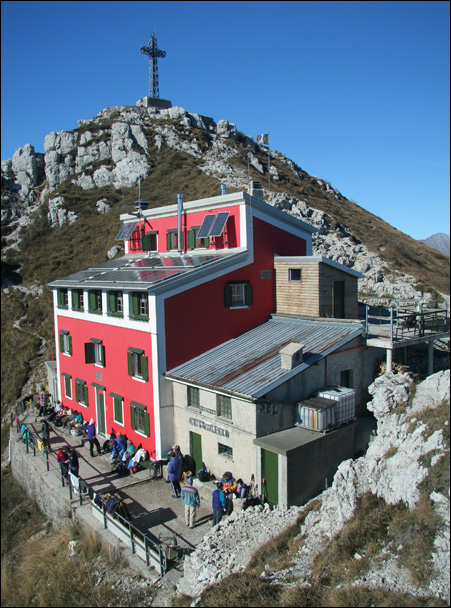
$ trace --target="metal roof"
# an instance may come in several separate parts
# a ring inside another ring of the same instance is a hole
[[[311,320],[285,317],[274,315],[270,320],[256,328],[168,371],[166,375],[173,379],[252,399],[258,398],[295,375],[301,372],[362,333],[364,328],[357,322],[332,322],[328,320]],[[281,367],[281,358],[279,352],[282,348],[292,342],[305,344],[303,362],[292,370],[288,371]]]
[[[197,254],[193,253],[187,254],[180,253],[164,254],[154,254],[147,257],[132,255],[127,256],[101,264],[54,281],[49,284],[48,288],[97,289],[131,289],[152,291],[167,287],[173,287],[174,281],[183,282],[215,271],[225,266],[229,266],[241,261],[243,257],[247,257],[248,251],[240,248],[226,251],[208,253],[204,252]]]

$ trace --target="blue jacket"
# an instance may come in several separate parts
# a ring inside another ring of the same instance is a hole
[[[182,466],[182,458],[177,457],[173,457],[168,464],[168,469],[167,467],[169,481],[178,481],[180,477]]]
[[[96,435],[96,430],[94,424],[88,424],[88,425],[84,431],[87,436],[88,440],[93,440]]]
[[[113,453],[119,453],[120,457],[124,453],[127,448],[127,442],[124,438],[120,437],[115,439],[112,448]]]
[[[224,511],[226,508],[226,498],[224,492],[218,488],[212,492],[212,506],[213,510],[218,511]]]
[[[200,506],[200,500],[199,495],[197,489],[190,485],[185,485],[181,490],[181,496],[183,501],[185,505],[190,506]]]

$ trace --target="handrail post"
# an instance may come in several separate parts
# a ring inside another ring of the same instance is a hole
[[[134,543],[133,532],[131,524],[129,524],[129,531],[130,539],[132,554],[136,553],[135,552],[135,547]]]
[[[148,554],[148,549],[147,536],[148,535],[144,534],[144,544],[145,550],[146,566],[149,567],[150,563],[149,557]]]
[[[367,303],[366,307],[365,320],[365,328],[366,334],[368,337],[369,321],[369,307]]]
[[[393,342],[393,307],[391,307],[390,310],[390,341]]]

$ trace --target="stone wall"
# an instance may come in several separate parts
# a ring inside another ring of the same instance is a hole
[[[62,487],[59,476],[55,474],[55,465],[50,463],[50,471],[47,471],[46,460],[39,451],[34,457],[31,447],[27,455],[25,444],[17,440],[21,437],[12,426],[10,433],[10,453],[12,474],[25,491],[36,503],[43,514],[57,527],[64,527],[72,524],[72,510],[68,498],[68,489]]]

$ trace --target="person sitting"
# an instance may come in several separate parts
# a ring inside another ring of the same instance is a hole
[[[223,490],[226,495],[231,494],[235,492],[238,484],[236,480],[233,478],[232,473],[227,471],[228,472],[225,472],[221,480],[221,482],[223,485]]]
[[[121,460],[123,455],[127,448],[127,442],[119,431],[116,438],[111,441],[111,453],[109,458],[111,463],[117,460]]]
[[[70,408],[66,409],[64,414],[60,417],[61,427],[67,429],[69,422],[73,419],[73,415],[72,411]]]
[[[137,451],[136,447],[131,440],[127,440],[127,448],[122,457],[122,461],[125,462],[129,461],[129,459],[132,459],[135,455]]]
[[[62,472],[64,478],[67,479],[68,477],[69,456],[63,449],[59,449],[57,453],[57,461],[59,465]]]
[[[128,471],[129,470],[130,474],[135,473],[136,473],[138,465],[141,460],[147,460],[147,452],[144,448],[139,448],[134,455],[128,459],[127,466]]]

